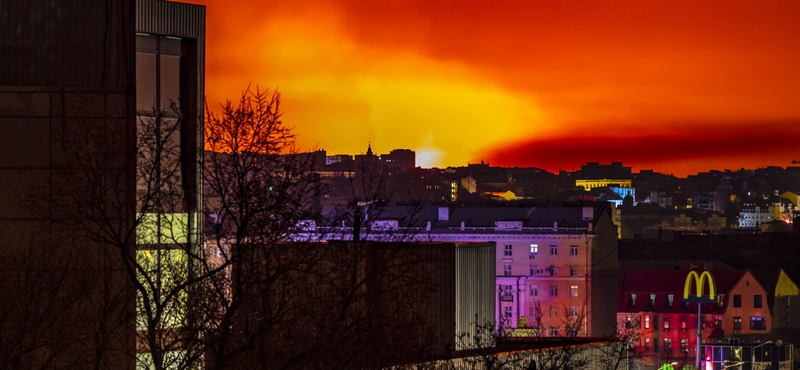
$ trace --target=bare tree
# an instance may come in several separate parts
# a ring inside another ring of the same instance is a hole
[[[168,112],[154,110],[137,118],[135,131],[122,134],[136,136],[135,144],[128,148],[111,147],[107,143],[117,142],[111,136],[121,134],[91,121],[76,121],[70,126],[65,125],[62,145],[69,161],[75,164],[75,169],[59,188],[52,207],[69,211],[58,220],[76,239],[86,241],[86,256],[96,256],[96,262],[91,268],[102,289],[91,294],[106,311],[90,316],[102,325],[94,340],[100,348],[111,343],[118,343],[129,348],[135,345],[137,367],[160,370],[193,367],[202,357],[202,346],[196,329],[190,291],[214,272],[196,268],[196,262],[205,258],[198,248],[196,192],[191,174],[191,167],[197,163],[183,139],[192,126],[182,121],[176,108]],[[105,366],[100,357],[96,357],[97,369]],[[109,328],[118,328],[109,336]]]

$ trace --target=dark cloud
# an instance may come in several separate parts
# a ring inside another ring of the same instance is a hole
[[[787,165],[800,158],[800,119],[792,121],[755,122],[741,123],[724,122],[691,124],[686,122],[674,123],[661,123],[662,127],[685,127],[665,134],[649,134],[638,136],[626,136],[606,134],[591,134],[575,132],[560,137],[539,139],[533,138],[497,149],[486,154],[486,158],[494,165],[513,166],[533,166],[555,171],[562,169],[570,170],[588,162],[602,162],[621,161],[636,168],[651,168],[683,175],[713,169],[723,169],[715,166],[721,165],[726,168],[761,167],[768,165]],[[598,127],[606,127],[610,132],[614,129],[613,125],[593,125],[596,131]]]

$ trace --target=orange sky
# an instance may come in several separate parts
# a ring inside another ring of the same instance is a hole
[[[644,1],[581,1],[291,0],[196,0],[207,7],[207,95],[211,104],[236,97],[249,82],[281,91],[285,122],[295,127],[301,149],[322,148],[331,153],[364,153],[368,141],[379,154],[395,148],[414,149],[421,166],[457,166],[486,159],[496,165],[536,166],[553,171],[576,168],[588,161],[621,161],[633,167],[683,175],[710,169],[791,165],[800,156],[800,1],[763,2],[730,0]]]

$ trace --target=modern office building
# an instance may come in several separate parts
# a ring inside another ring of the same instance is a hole
[[[0,317],[1,362],[14,368],[133,369],[145,348],[136,340],[136,298],[130,271],[120,256],[132,256],[139,243],[147,243],[146,249],[185,249],[195,242],[191,228],[200,203],[201,186],[197,160],[201,154],[205,7],[154,0],[123,1],[119,0],[32,1],[0,3],[0,231],[0,256],[4,261],[0,299],[6,307]],[[172,140],[165,145],[174,156],[158,160],[180,178],[172,198],[144,208],[140,156],[146,138]],[[158,220],[167,212],[184,225],[182,247],[174,246],[176,233],[160,230],[144,236],[133,233],[137,221]],[[173,235],[171,243],[161,243],[161,234]],[[156,126],[159,132],[142,132]],[[165,109],[174,102],[177,110]]]

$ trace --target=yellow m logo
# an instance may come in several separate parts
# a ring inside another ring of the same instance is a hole
[[[683,301],[703,303],[714,302],[716,298],[715,285],[713,278],[709,271],[704,271],[699,276],[696,271],[690,271],[686,278],[683,295]],[[706,279],[708,281],[709,291],[708,296],[703,296]],[[695,295],[690,296],[691,290],[691,284],[693,280],[696,287],[696,291]]]

